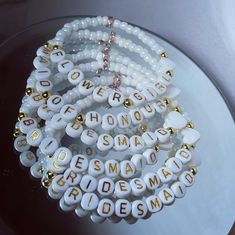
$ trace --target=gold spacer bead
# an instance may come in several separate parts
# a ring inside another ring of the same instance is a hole
[[[53,48],[53,50],[56,50],[61,48],[62,47],[58,45],[54,45]]]
[[[171,127],[167,128],[167,130],[171,133],[169,134],[174,135],[176,133],[176,129]]]
[[[51,50],[53,47],[53,45],[48,42],[46,42],[43,46],[43,47]]]
[[[13,134],[13,137],[16,138],[19,136],[20,136],[21,133],[19,129],[17,128],[15,128],[15,130]]]
[[[23,118],[26,117],[26,114],[22,112],[18,114],[18,119],[19,121]]]
[[[172,70],[168,70],[167,72],[166,70],[166,74],[170,76],[171,77],[173,77],[173,71]]]
[[[140,130],[143,132],[146,132],[148,130],[148,126],[143,124],[143,125],[140,126]]]
[[[169,98],[165,98],[164,101],[166,105],[170,105],[171,104],[171,100]]]
[[[157,152],[160,151],[160,147],[157,143],[157,146],[156,144],[154,148]]]
[[[173,111],[177,112],[181,112],[182,111],[180,107],[179,106],[175,106],[174,108],[173,106]]]
[[[169,57],[168,56],[166,52],[161,52],[160,57],[165,58]]]
[[[48,155],[49,158],[53,158],[53,154],[49,154],[51,155]]]
[[[45,92],[44,92],[41,94],[44,99],[48,99],[50,95],[51,94],[47,91]]]
[[[198,174],[197,173],[197,168],[195,167],[190,167],[189,171],[194,175]]]
[[[34,92],[34,88],[29,87],[27,88],[26,89],[25,93],[28,97],[29,96]]]
[[[50,179],[52,179],[56,176],[55,172],[51,171],[49,171],[45,174],[47,174],[47,178]]]
[[[189,150],[190,149],[190,145],[186,144],[182,144],[181,147],[182,148]]]
[[[52,181],[50,179],[46,178],[42,178],[41,182],[43,187],[48,188],[50,185]]]
[[[126,99],[123,104],[124,104],[125,107],[128,108],[132,105],[133,105],[133,101],[130,99]]]
[[[44,169],[43,168],[41,165],[38,169],[38,172],[41,174],[43,174]]]
[[[75,121],[78,121],[82,123],[86,121],[84,120],[86,119],[84,114],[77,114],[76,118],[75,116]]]
[[[186,127],[194,129],[192,128],[194,128],[194,124],[192,122],[188,122],[186,126]]]

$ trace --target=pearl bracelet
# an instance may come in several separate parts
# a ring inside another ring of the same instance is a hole
[[[27,80],[26,95],[22,100],[22,104],[16,125],[14,147],[20,154],[20,162],[26,167],[30,167],[31,174],[36,178],[41,178],[42,183],[47,189],[50,197],[59,201],[61,209],[65,211],[75,210],[76,216],[83,217],[89,214],[92,221],[96,223],[101,223],[107,218],[116,223],[124,219],[128,223],[134,223],[139,219],[146,219],[162,209],[164,205],[172,204],[176,198],[183,198],[187,188],[193,185],[200,159],[192,153],[200,137],[199,132],[195,130],[188,115],[179,105],[177,100],[180,90],[173,85],[173,72],[175,65],[167,56],[166,52],[150,37],[138,28],[110,17],[98,17],[86,18],[65,24],[48,43],[37,50],[33,64],[35,68]],[[140,41],[141,45],[124,37],[126,33],[131,35]],[[89,27],[98,28],[98,31],[90,31]],[[101,32],[100,27],[104,27],[105,31]],[[74,53],[72,47],[76,48]],[[161,162],[162,166],[157,167]]]

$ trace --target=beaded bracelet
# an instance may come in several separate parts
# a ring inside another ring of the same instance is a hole
[[[195,130],[188,115],[178,105],[177,98],[180,90],[172,85],[173,70],[176,66],[167,56],[166,52],[150,37],[138,28],[110,17],[99,17],[80,19],[66,24],[56,33],[56,37],[37,50],[35,58],[33,62],[35,69],[28,78],[26,89],[26,95],[22,100],[22,104],[16,125],[14,147],[20,154],[20,161],[24,166],[29,167],[32,175],[36,178],[41,178],[42,185],[48,188],[48,193],[51,198],[59,200],[60,207],[65,211],[75,210],[76,216],[83,217],[89,214],[92,221],[98,223],[102,222],[107,218],[116,223],[124,219],[129,223],[134,223],[139,219],[147,219],[154,213],[160,211],[164,205],[172,204],[176,198],[180,198],[185,195],[187,187],[193,185],[200,159],[191,152],[200,138],[199,132]],[[121,36],[125,33],[130,34],[140,41],[141,45]],[[99,28],[105,26],[106,31],[91,31],[88,27]],[[163,161],[163,165],[157,168],[158,163]],[[132,55],[127,58],[126,51]],[[110,31],[111,27],[119,32]],[[168,152],[162,157],[162,151]],[[71,52],[74,46],[76,52]]]

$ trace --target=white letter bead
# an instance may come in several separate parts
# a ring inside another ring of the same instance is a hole
[[[137,171],[142,171],[144,168],[147,162],[144,156],[140,154],[134,154],[131,159],[131,160],[134,164]]]
[[[153,88],[147,87],[148,88],[144,88],[142,91],[142,93],[145,97],[147,101],[152,101],[156,99],[157,98],[157,94],[155,90]]]
[[[58,143],[56,139],[52,137],[48,137],[44,138],[39,146],[40,149],[43,154],[48,155],[52,154],[56,151],[58,147]]]
[[[143,149],[145,145],[144,146],[144,142],[143,138],[137,135],[133,135],[130,139],[130,151],[135,152],[140,152],[142,149],[143,151]]]
[[[187,121],[184,117],[183,115],[178,112],[174,111],[169,112],[166,116],[164,125],[164,129],[165,128],[171,127],[177,129],[182,129],[187,125]]]
[[[56,112],[60,111],[61,107],[64,105],[64,101],[62,97],[58,95],[52,95],[52,97],[51,95],[47,101],[48,108],[53,111]]]
[[[180,198],[184,197],[184,196],[186,193],[186,187],[182,182],[178,181],[176,182],[175,182],[170,186],[172,187],[170,187],[173,192],[175,196],[175,197]]]
[[[167,106],[163,100],[160,99],[155,102],[157,103],[153,103],[154,109],[155,107],[156,112],[161,113],[165,112],[167,108]]]
[[[144,103],[145,99],[145,98],[140,92],[136,91],[132,93],[129,98],[132,100],[134,105],[137,106],[138,106]]]
[[[40,170],[41,168],[41,164],[40,166],[39,162],[35,162],[30,168],[30,171],[31,175],[35,178],[42,178],[43,174]]]
[[[21,153],[20,156],[20,161],[22,165],[26,167],[30,167],[36,162],[36,158],[34,153],[30,151],[25,151]]]
[[[62,197],[59,202],[59,205],[62,210],[67,212],[68,211],[73,211],[71,210],[75,209],[75,205],[70,205],[65,202],[64,197]]]
[[[187,144],[192,145],[198,142],[200,138],[200,133],[198,131],[191,128],[186,128],[182,130],[181,133],[183,136],[183,140],[182,138],[183,143]]]
[[[117,120],[115,116],[112,114],[105,114],[104,116],[103,114],[102,123],[102,128],[107,131],[111,130],[115,128],[117,124]]]
[[[21,119],[19,124],[19,128],[22,133],[26,134],[32,129],[37,127],[37,121],[35,119],[27,117],[25,117]]]
[[[179,177],[179,181],[183,183],[184,185],[188,187],[193,185],[194,183],[194,175],[189,171],[184,171]]]
[[[104,164],[101,160],[97,159],[92,159],[89,164],[88,170],[88,174],[89,174],[95,177],[104,173]]]
[[[36,90],[39,92],[43,92],[50,91],[53,87],[53,85],[51,81],[49,81],[51,80],[41,79],[37,81],[36,84]]]
[[[131,212],[131,204],[128,200],[124,199],[118,199],[115,203],[115,214],[119,217],[123,218],[128,216]]]
[[[146,119],[152,118],[155,114],[155,109],[153,105],[148,103],[149,104],[146,104],[140,109]]]
[[[123,178],[128,178],[132,177],[135,173],[135,166],[133,162],[127,160],[123,160],[122,162],[121,160],[120,167],[120,173]]]
[[[83,217],[84,217],[89,214],[89,211],[82,209],[79,205],[75,210],[75,212],[77,216],[82,218]]]
[[[174,202],[174,198],[175,198],[174,194],[170,188],[167,187],[163,189],[159,192],[158,196],[162,202],[164,204],[168,205]]]
[[[121,180],[120,180],[116,182],[115,185],[115,195],[119,198],[126,198],[130,195],[131,191],[131,188],[128,182]]]
[[[105,177],[106,178],[101,178],[98,183],[97,191],[103,196],[107,196],[112,194],[114,190],[114,183],[112,179]]]
[[[37,113],[40,118],[44,120],[50,120],[52,118],[55,113],[51,110],[49,109],[47,104],[44,104],[42,105],[38,108]]]
[[[154,195],[152,195],[146,198],[146,202],[148,209],[151,213],[155,213],[161,210],[162,206],[162,203],[158,196]]]
[[[43,138],[43,135],[41,130],[37,128],[33,129],[32,129],[27,133],[27,137],[26,138],[29,145],[34,146],[39,146]]]
[[[52,181],[52,189],[56,192],[65,192],[65,191],[69,186],[66,182],[63,175],[57,175]]]
[[[82,71],[76,68],[74,69],[72,69],[68,74],[68,80],[72,85],[76,85],[80,83],[84,78],[84,75]]]
[[[53,156],[53,158],[59,166],[63,166],[68,165],[72,158],[72,154],[70,150],[68,148],[64,147],[61,147],[57,149]]]
[[[169,158],[165,163],[166,167],[170,169],[173,173],[177,173],[181,171],[183,167],[182,162],[181,163],[180,159],[173,157]]]
[[[142,218],[147,214],[148,210],[146,203],[140,200],[135,200],[134,202],[133,200],[132,207],[132,216],[136,218]]]
[[[68,105],[64,105],[61,109],[60,112],[61,116],[66,122],[70,122],[71,121],[76,117],[77,113],[75,106],[70,104],[66,104]]]
[[[58,71],[63,74],[66,74],[72,70],[74,66],[73,62],[69,60],[63,60],[59,62],[58,65]]]
[[[84,80],[80,82],[78,86],[79,91],[82,95],[86,96],[92,93],[95,87],[94,83],[92,81],[88,80]]]
[[[80,136],[83,130],[83,127],[80,122],[76,121],[78,122],[68,123],[65,130],[67,135],[73,138],[76,138]]]
[[[143,156],[144,156],[148,165],[152,165],[156,164],[158,159],[157,156],[157,151],[153,149],[148,149],[143,152]]]
[[[75,186],[78,185],[82,177],[82,175],[77,173],[70,168],[66,168],[68,169],[64,172],[64,178],[67,184],[71,186]]]
[[[166,183],[170,182],[173,178],[173,174],[172,171],[171,171],[166,167],[160,167],[157,172],[158,175],[161,181],[161,182]]]
[[[81,203],[81,207],[85,210],[87,211],[91,211],[97,208],[99,201],[99,200],[96,194],[92,193],[85,193],[82,198]]]
[[[158,95],[161,95],[165,93],[167,89],[166,86],[167,85],[162,84],[164,83],[158,82],[154,84],[154,88]]]
[[[189,150],[183,148],[178,150],[177,151],[175,155],[176,158],[180,159],[183,164],[185,164],[189,162],[191,160],[192,156]]]
[[[86,129],[85,131],[84,129],[81,135],[81,137],[80,137],[82,142],[87,145],[91,145],[95,144],[98,138],[98,136],[96,132],[91,129]]]
[[[85,155],[75,155],[72,159],[70,163],[70,166],[73,171],[77,173],[81,173],[86,171],[88,167],[89,162],[88,161],[87,157],[83,156]]]
[[[112,107],[116,107],[122,105],[124,101],[124,99],[125,99],[123,94],[120,92],[116,91],[112,91],[109,96],[108,98],[108,102]]]
[[[63,50],[57,49],[58,50],[53,50],[50,55],[50,58],[53,63],[57,63],[64,59],[65,57],[65,52]]]
[[[48,79],[51,75],[51,70],[49,68],[43,67],[45,68],[39,68],[35,70],[35,77],[37,80],[40,79]]]
[[[114,141],[112,137],[110,135],[106,134],[103,134],[99,136],[98,139],[97,144],[97,148],[101,151],[106,151],[112,148],[114,143]]]
[[[144,178],[144,181],[146,185],[149,190],[154,190],[160,186],[160,180],[157,174],[152,172],[148,172],[150,173],[145,174],[143,180]]]
[[[100,124],[101,122],[101,116],[98,112],[92,111],[91,111],[87,113],[86,116],[85,121],[85,125],[90,128],[94,128]]]
[[[130,126],[131,124],[131,118],[129,114],[124,112],[121,112],[117,114],[117,120],[119,128],[123,128],[124,129]]]
[[[33,64],[36,69],[48,67],[50,64],[50,63],[49,59],[43,56],[38,56],[33,60]]]
[[[126,136],[122,134],[120,134],[114,137],[114,146],[115,150],[119,151],[123,151],[127,149],[129,146],[129,138]]]
[[[112,178],[116,178],[119,174],[120,170],[120,166],[118,162],[119,161],[113,160],[107,160],[105,163],[105,172],[106,176]]]
[[[107,100],[109,95],[109,93],[107,89],[105,87],[99,86],[100,87],[96,87],[93,91],[93,97],[96,102],[101,103]]]
[[[159,129],[156,129],[155,133],[158,139],[159,143],[165,143],[169,141],[170,137],[170,133],[167,129],[161,128],[157,128]]]
[[[110,217],[114,212],[114,203],[109,199],[104,198],[106,199],[101,199],[98,205],[97,211],[100,216],[105,217]]]
[[[130,110],[129,115],[130,113],[131,120],[134,125],[140,124],[143,120],[143,116],[142,112],[138,109],[132,109],[134,110]]]
[[[151,147],[155,145],[156,144],[158,140],[156,134],[152,132],[144,132],[142,135],[142,137],[147,147]]]
[[[60,113],[56,113],[52,118],[50,124],[51,122],[52,127],[56,130],[59,130],[65,128],[67,124],[67,122],[65,122],[61,116],[61,115]]]
[[[84,175],[81,180],[80,183],[80,187],[84,192],[88,192],[89,193],[95,191],[97,186],[97,179],[90,175]]]
[[[99,224],[103,223],[106,219],[106,218],[99,215],[98,214],[96,211],[92,211],[90,215],[90,218],[93,223],[98,223]]]
[[[81,201],[82,198],[82,194],[81,190],[77,187],[70,187],[65,191],[64,196],[64,200],[66,204],[71,205],[76,204]]]
[[[129,181],[132,190],[132,194],[135,196],[142,196],[144,193],[146,189],[146,185],[144,181],[140,178],[135,178],[131,180],[130,179],[130,183]]]

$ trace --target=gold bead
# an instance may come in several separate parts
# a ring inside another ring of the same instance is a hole
[[[25,94],[28,96],[30,96],[34,91],[34,89],[30,87],[26,88]]]
[[[44,169],[43,168],[41,165],[38,169],[38,172],[41,174],[43,174]]]
[[[175,129],[171,127],[167,128],[167,130],[171,133],[169,134],[174,135],[176,133],[176,129]]]
[[[181,112],[182,111],[180,107],[179,106],[175,106],[174,108],[173,106],[173,111],[177,112]]]
[[[58,45],[54,45],[53,48],[53,50],[56,50],[61,48],[62,47]]]
[[[49,179],[53,179],[56,175],[54,172],[50,171],[48,171],[47,174],[47,178]]]
[[[26,114],[22,112],[18,114],[18,119],[19,121],[23,118],[26,117]]]
[[[44,92],[41,94],[44,99],[45,99],[49,98],[50,94],[47,90],[46,92]]]
[[[13,134],[13,137],[16,138],[21,134],[20,130],[17,128],[15,128],[15,130]]]
[[[186,127],[190,128],[194,128],[194,124],[192,122],[188,122],[186,126]]]
[[[143,124],[143,125],[140,126],[140,130],[143,132],[146,132],[148,130],[148,126]]]
[[[164,101],[166,104],[166,105],[170,105],[171,104],[171,100],[169,98],[165,98]]]
[[[53,156],[53,154],[48,155],[49,158],[52,158]]]
[[[160,146],[158,145],[159,144],[155,145],[154,149],[158,152],[160,150]]]
[[[128,108],[133,104],[133,101],[130,99],[126,99],[123,104],[124,104],[125,107]]]
[[[43,47],[51,50],[53,47],[53,45],[48,42],[44,44]]]
[[[81,123],[85,122],[85,115],[83,114],[77,114],[76,118],[74,119],[77,121],[81,122]]]
[[[182,144],[181,147],[182,148],[189,150],[190,149],[190,145],[186,144]]]
[[[172,70],[168,70],[167,72],[166,70],[166,74],[172,77],[173,77],[173,71]]]
[[[167,58],[168,56],[166,52],[161,52],[160,57],[162,57]]]
[[[44,187],[47,188],[50,186],[51,182],[51,180],[47,178],[42,178],[41,182]]]
[[[189,171],[194,175],[198,174],[197,173],[197,168],[195,167],[190,167]]]

